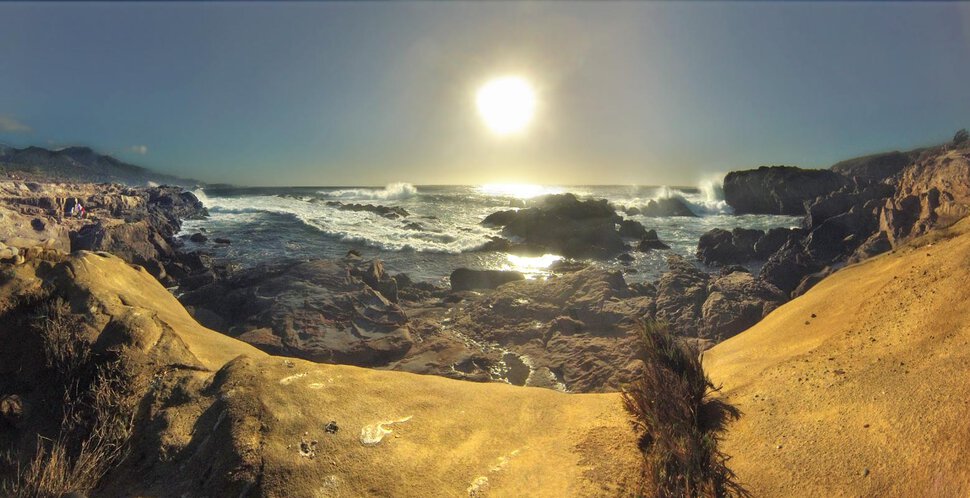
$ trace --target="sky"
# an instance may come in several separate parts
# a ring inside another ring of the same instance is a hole
[[[157,171],[208,181],[250,185],[337,185],[522,183],[688,185],[726,171],[776,163],[823,168],[848,157],[944,142],[970,122],[970,3],[561,2],[395,3],[179,3],[0,3],[0,142],[15,146],[85,145]],[[503,137],[490,131],[475,109],[475,91],[492,78],[508,75],[523,77],[536,89],[536,113],[524,132]]]

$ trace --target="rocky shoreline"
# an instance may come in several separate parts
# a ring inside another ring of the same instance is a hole
[[[745,330],[840,267],[893,249],[912,237],[965,216],[970,205],[970,150],[965,142],[921,150],[905,168],[879,155],[845,165],[836,171],[765,168],[733,173],[724,181],[729,203],[739,191],[747,204],[735,206],[740,212],[796,212],[795,205],[801,205],[802,227],[767,231],[714,229],[699,239],[696,262],[670,255],[668,271],[652,283],[628,285],[621,273],[578,263],[562,264],[548,280],[526,280],[518,273],[456,269],[448,289],[386,272],[381,262],[352,253],[339,260],[278,261],[246,269],[215,263],[205,251],[184,251],[183,238],[206,239],[205,234],[179,234],[182,220],[207,216],[205,208],[193,194],[178,187],[126,187],[115,184],[82,184],[9,180],[0,182],[0,249],[4,264],[22,264],[44,252],[105,251],[143,268],[172,291],[199,323],[275,355],[480,381],[498,381],[577,392],[616,391],[639,371],[636,334],[638,319],[664,320],[682,337],[707,347]],[[539,198],[518,209],[495,212],[482,221],[501,230],[489,250],[532,253],[550,251],[577,258],[622,258],[631,250],[663,250],[655,231],[617,215],[617,206],[564,194]],[[87,219],[63,217],[64,203],[79,198],[88,211]],[[341,209],[366,209],[406,217],[394,207],[341,205]],[[676,214],[681,208],[669,203],[649,208]]]

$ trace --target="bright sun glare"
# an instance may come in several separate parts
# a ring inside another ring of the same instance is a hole
[[[512,197],[520,199],[530,199],[541,195],[562,193],[563,189],[558,187],[530,184],[520,184],[512,183],[502,184],[495,183],[491,184],[486,184],[479,187],[480,192],[490,195]]]
[[[532,120],[535,111],[536,101],[535,94],[531,85],[526,79],[515,76],[507,76],[490,80],[479,88],[476,97],[476,103],[478,111],[488,128],[498,135],[507,135],[522,132]]]

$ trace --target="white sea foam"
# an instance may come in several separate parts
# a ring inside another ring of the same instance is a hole
[[[323,191],[318,192],[324,196],[336,199],[355,200],[398,200],[407,199],[417,195],[417,189],[411,183],[398,182],[389,184],[382,189],[376,188],[342,189]]]
[[[723,180],[722,173],[704,178],[698,183],[697,191],[686,191],[667,186],[651,188],[647,187],[637,187],[632,189],[629,197],[618,198],[613,201],[615,205],[626,207],[642,207],[652,200],[672,198],[677,198],[683,201],[696,216],[731,214],[733,210],[724,200],[722,184]]]
[[[416,214],[402,219],[388,219],[372,212],[341,210],[324,202],[315,202],[311,199],[264,195],[240,197],[211,197],[203,201],[210,210],[210,214],[223,221],[238,222],[250,222],[266,213],[289,216],[335,239],[393,251],[408,251],[457,254],[483,245],[492,231],[479,225],[460,226],[446,219],[428,219]],[[421,229],[407,228],[408,223],[419,223]]]

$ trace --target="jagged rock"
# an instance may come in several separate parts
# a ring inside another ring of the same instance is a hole
[[[494,345],[518,356],[527,358],[532,372],[525,385],[545,385],[538,373],[545,367],[569,390],[579,392],[594,392],[612,390],[629,381],[642,364],[636,358],[638,343],[637,320],[653,314],[653,298],[633,295],[620,273],[590,267],[585,269],[541,280],[523,280],[510,283],[482,295],[468,297],[460,308],[454,308],[448,328],[481,343]]]
[[[661,250],[670,249],[670,246],[662,242],[659,238],[656,230],[650,229],[642,237],[636,248],[639,252],[648,252],[655,249]]]
[[[507,210],[503,211],[499,211],[490,214],[480,223],[484,226],[503,227],[509,224],[516,218],[518,211],[516,210]]]
[[[731,172],[724,179],[723,188],[726,202],[739,214],[767,214],[800,215],[805,213],[804,203],[818,197],[838,190],[849,182],[845,177],[829,170],[810,170],[786,166],[763,167],[757,169]]]
[[[667,217],[671,216],[690,217],[697,217],[683,198],[676,197],[665,197],[651,200],[641,209],[639,214],[650,217]]]
[[[863,243],[847,261],[849,263],[855,263],[886,252],[892,250],[892,245],[885,231],[880,231],[873,235]]]
[[[389,219],[396,219],[410,216],[410,213],[404,208],[395,206],[391,207],[378,205],[353,203],[354,204],[345,204],[338,201],[328,201],[327,205],[341,210],[361,212],[370,212]]]
[[[256,346],[288,355],[323,362],[371,366],[384,365],[402,357],[412,345],[406,313],[365,280],[380,286],[386,285],[396,290],[396,282],[384,273],[379,262],[313,260],[306,262],[292,262],[267,265],[238,272],[228,277],[183,294],[180,300],[195,312],[204,309],[221,317],[228,328],[220,331],[241,338],[258,338]],[[268,337],[269,331],[280,341]]]
[[[637,221],[624,219],[619,222],[619,233],[621,237],[635,239],[641,239],[647,236],[647,232],[643,225]]]
[[[110,252],[129,262],[143,266],[154,276],[161,280],[166,274],[163,262],[174,257],[175,252],[159,231],[153,228],[146,219],[139,222],[108,225],[98,222],[84,226],[79,230],[71,234],[71,251],[81,250]]]
[[[532,207],[516,211],[503,211],[490,215],[483,220],[484,225],[503,227],[502,233],[509,237],[516,237],[531,245],[543,246],[552,252],[568,257],[609,259],[627,249],[615,225],[620,220],[614,209],[606,200],[579,200],[574,194],[556,194],[542,197],[532,202]]]
[[[759,278],[773,285],[789,295],[793,292],[805,276],[818,271],[825,266],[828,262],[821,262],[808,253],[803,244],[803,239],[791,239],[782,248],[768,258],[760,273]]]
[[[959,147],[926,150],[917,161],[902,172],[895,196],[886,201],[880,214],[879,229],[887,234],[888,239],[895,247],[908,238],[924,234],[935,226],[950,224],[970,213],[970,147],[965,144]]]
[[[791,292],[791,297],[794,298],[802,295],[835,271],[835,269],[827,266],[818,271],[805,276],[801,280],[795,290]]]
[[[462,291],[478,289],[492,289],[500,285],[525,278],[522,273],[514,271],[484,270],[473,270],[465,268],[460,268],[453,271],[450,276],[451,287],[453,291]]]
[[[711,276],[699,269],[679,255],[670,255],[667,260],[669,269],[661,276],[656,285],[657,292],[655,317],[668,323],[672,331],[685,336],[697,336],[699,332],[699,326],[703,304],[707,298],[707,287]]]
[[[208,237],[200,232],[196,232],[189,237],[189,240],[196,243],[203,243],[207,241]]]
[[[757,259],[765,260],[776,252],[794,237],[798,237],[801,233],[801,230],[797,228],[787,228],[777,227],[768,230],[754,245],[754,253]]]
[[[398,280],[385,273],[382,261],[376,259],[369,262],[359,262],[352,259],[347,260],[349,274],[362,280],[369,286],[382,294],[385,298],[394,303],[398,303]]]
[[[859,177],[878,182],[889,180],[898,176],[901,171],[911,164],[923,149],[918,149],[913,151],[904,152],[896,151],[871,155],[842,161],[833,165],[830,169],[847,177]]]
[[[723,265],[740,264],[759,258],[754,246],[765,236],[765,231],[750,229],[736,228],[731,231],[715,228],[702,235],[698,243],[697,258],[707,265]]]
[[[787,296],[779,289],[763,281],[757,279],[747,272],[734,272],[713,280],[708,289],[708,295],[701,308],[701,320],[700,335],[718,341],[734,336],[757,323],[765,316],[787,300]]]

